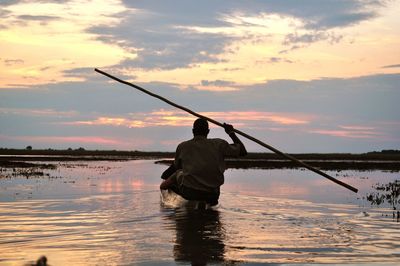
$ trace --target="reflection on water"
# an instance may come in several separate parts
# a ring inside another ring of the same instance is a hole
[[[220,218],[220,212],[217,207],[212,207],[194,202],[186,201],[175,193],[163,190],[160,196],[161,209],[164,214],[166,224],[169,225],[168,229],[174,231],[176,235],[173,251],[175,262],[189,262],[193,265],[206,265],[210,263],[224,262],[225,244],[225,230]]]
[[[372,189],[373,184],[391,184],[398,178],[398,173],[342,171],[339,177],[360,188],[361,194],[354,195],[328,181],[299,170],[228,170],[218,207],[210,210],[197,210],[187,206],[175,207],[160,204],[159,177],[164,168],[149,161],[131,161],[127,162],[84,162],[85,167],[69,165],[49,173],[59,178],[28,178],[0,179],[0,265],[20,265],[46,254],[50,265],[163,265],[188,264],[199,265],[214,264],[273,263],[365,263],[378,265],[382,263],[397,263],[400,258],[400,236],[399,223],[392,220],[392,207],[382,205],[378,208],[361,199],[369,193],[378,192],[392,194],[392,189]]]
[[[211,262],[222,262],[224,259],[225,244],[224,246],[224,230],[220,220],[220,214],[218,210],[208,209],[210,210],[196,210],[183,208],[176,211],[167,218],[171,219],[175,224],[176,236],[173,250],[174,258],[177,262],[190,262],[194,265],[205,265]]]

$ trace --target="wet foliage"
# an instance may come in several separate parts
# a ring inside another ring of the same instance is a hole
[[[366,199],[373,205],[379,206],[380,205],[384,204],[385,202],[391,205],[394,209],[398,209],[397,207],[400,202],[400,180],[395,180],[395,181],[387,183],[388,184],[381,184],[379,183],[372,187],[377,191],[367,194],[367,195]]]
[[[379,183],[372,187],[377,191],[367,194],[366,199],[373,205],[379,206],[386,203],[390,205],[393,209],[393,219],[396,219],[398,223],[400,220],[400,212],[398,206],[400,203],[400,180],[396,180],[385,184],[381,184]]]
[[[53,170],[57,168],[57,165],[53,164],[41,163],[34,163],[18,161],[0,160],[0,178],[24,177],[28,178],[35,177],[41,177],[45,176],[49,177],[50,175],[43,170]]]

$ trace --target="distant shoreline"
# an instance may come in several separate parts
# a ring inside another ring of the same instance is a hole
[[[88,156],[133,157],[145,157],[166,158],[174,156],[175,152],[151,151],[141,151],[103,150],[87,150],[83,148],[73,149],[24,149],[0,148],[0,155],[5,156],[9,155],[34,156],[34,155],[41,156]],[[300,159],[311,159],[334,160],[338,159],[377,160],[400,160],[400,150],[384,150],[380,151],[375,151],[364,153],[292,153],[290,154]],[[281,156],[271,152],[263,152],[251,153],[251,152],[244,158],[255,159],[281,159]]]
[[[15,167],[33,167],[34,163],[27,163],[25,162],[64,161],[97,161],[102,160],[113,161],[136,160],[140,159],[157,160],[156,163],[163,164],[171,164],[175,154],[174,152],[157,152],[135,151],[99,150],[86,150],[81,148],[74,150],[56,150],[50,149],[46,150],[20,149],[0,149],[0,167],[6,168]],[[394,150],[387,150],[387,151],[363,153],[364,154],[336,153],[330,153],[290,154],[298,159],[306,162],[312,166],[325,170],[379,170],[400,171],[400,151]],[[248,168],[271,169],[296,168],[302,168],[292,162],[287,160],[276,154],[270,153],[249,153],[246,157],[237,159],[227,159],[227,168],[250,169]]]

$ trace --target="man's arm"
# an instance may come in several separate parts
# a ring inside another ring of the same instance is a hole
[[[160,184],[160,189],[165,190],[169,188],[174,184],[176,183],[176,175],[173,175],[169,177]]]
[[[167,180],[173,174],[178,170],[182,168],[181,161],[179,157],[180,153],[179,145],[176,150],[175,155],[174,162],[162,173],[161,178],[165,180]]]
[[[235,144],[239,144],[240,146],[240,151],[239,155],[242,156],[243,156],[247,155],[247,151],[244,145],[241,141],[237,136],[234,131],[234,129],[232,125],[224,123],[224,127],[225,131],[230,137]]]
[[[162,173],[161,178],[165,180],[169,178],[171,175],[175,173],[177,169],[176,168],[173,162],[166,170]]]

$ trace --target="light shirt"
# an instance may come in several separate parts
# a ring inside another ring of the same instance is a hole
[[[224,183],[224,176],[223,174],[226,168],[224,159],[227,157],[238,157],[240,153],[240,144],[230,144],[226,141],[218,138],[212,139],[208,139],[204,136],[195,136],[193,139],[180,143],[177,148],[174,163],[177,168],[182,168],[181,172],[177,177],[177,184],[200,190],[213,192]]]

